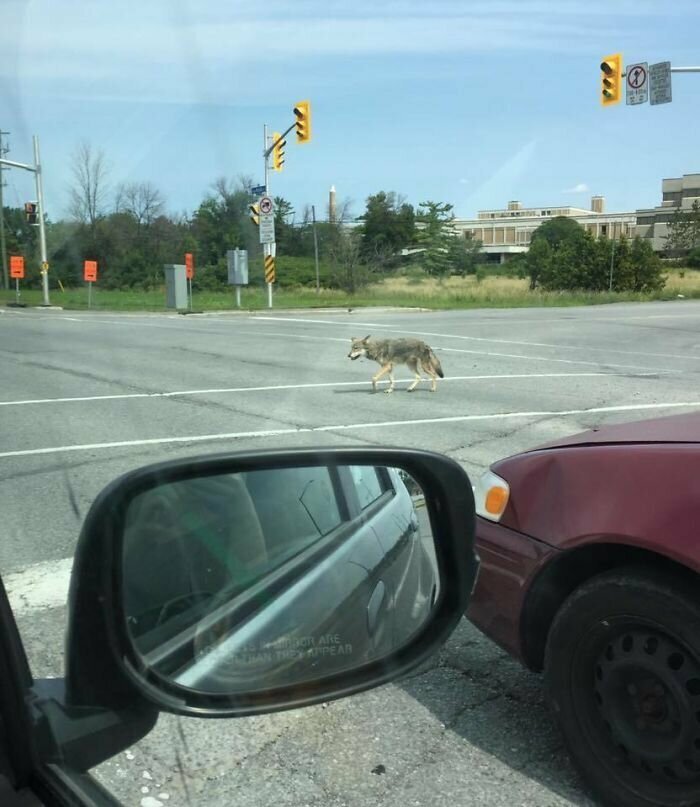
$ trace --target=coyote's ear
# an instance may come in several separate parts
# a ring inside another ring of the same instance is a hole
[[[361,341],[366,342],[370,339],[370,335],[368,335]]]

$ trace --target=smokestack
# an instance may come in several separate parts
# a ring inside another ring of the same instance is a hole
[[[591,211],[597,213],[601,214],[605,212],[605,196],[593,196],[591,199]]]
[[[336,219],[336,190],[334,185],[332,185],[329,192],[329,220],[333,223]]]

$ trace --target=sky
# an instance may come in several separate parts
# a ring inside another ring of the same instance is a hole
[[[289,136],[283,173],[271,173],[270,191],[291,200],[299,214],[308,203],[325,212],[331,184],[359,216],[369,193],[394,190],[415,205],[427,200],[450,202],[459,218],[518,199],[528,206],[572,205],[587,208],[594,193],[606,196],[608,210],[631,210],[660,203],[662,178],[700,171],[700,74],[674,74],[672,104],[604,107],[599,102],[599,63],[606,54],[622,51],[624,63],[670,61],[675,66],[700,65],[700,3],[695,0],[479,0],[258,0],[254,2],[195,0],[0,0],[0,128],[9,132],[10,159],[31,162],[31,136],[40,136],[47,212],[53,221],[67,215],[72,155],[83,140],[105,154],[112,190],[122,182],[149,181],[161,190],[172,213],[193,212],[217,177],[245,176],[262,183],[262,124],[281,131],[292,123],[294,102],[311,100],[313,141],[300,146]],[[15,169],[5,173],[5,204],[16,206],[34,197],[31,175]]]

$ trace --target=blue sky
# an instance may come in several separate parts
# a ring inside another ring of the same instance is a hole
[[[298,147],[290,137],[284,173],[272,174],[271,191],[289,198],[300,212],[307,202],[323,211],[331,183],[359,215],[368,193],[394,189],[415,204],[428,199],[451,202],[460,217],[519,198],[528,206],[569,204],[588,207],[591,194],[605,194],[610,210],[627,210],[659,203],[661,177],[700,171],[700,74],[673,75],[674,102],[669,105],[602,108],[599,102],[599,63],[603,55],[622,50],[625,62],[670,60],[675,66],[699,63],[700,4],[695,0],[570,0],[480,0],[293,1],[125,0],[2,0],[0,39],[0,127],[11,132],[11,159],[30,160],[32,133],[41,137],[47,211],[53,220],[66,213],[72,151],[82,139],[103,150],[110,168],[110,184],[147,179],[162,191],[172,212],[194,210],[216,177],[246,175],[262,181],[262,124],[278,129],[291,124],[293,102],[308,98],[313,102],[313,143]],[[29,175],[7,171],[6,205],[34,198]]]

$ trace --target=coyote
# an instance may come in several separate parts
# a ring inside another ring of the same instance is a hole
[[[395,385],[393,374],[394,364],[406,364],[416,377],[413,382],[406,390],[411,393],[422,379],[418,369],[419,362],[425,373],[429,375],[432,381],[431,388],[432,392],[436,392],[437,377],[444,378],[443,372],[440,362],[431,348],[424,342],[418,339],[405,338],[391,339],[372,339],[368,336],[364,338],[352,338],[350,351],[348,357],[352,360],[363,357],[376,361],[381,365],[381,369],[372,377],[372,384],[373,392],[377,391],[377,383],[384,375],[389,374],[390,383],[385,392],[391,394]]]

